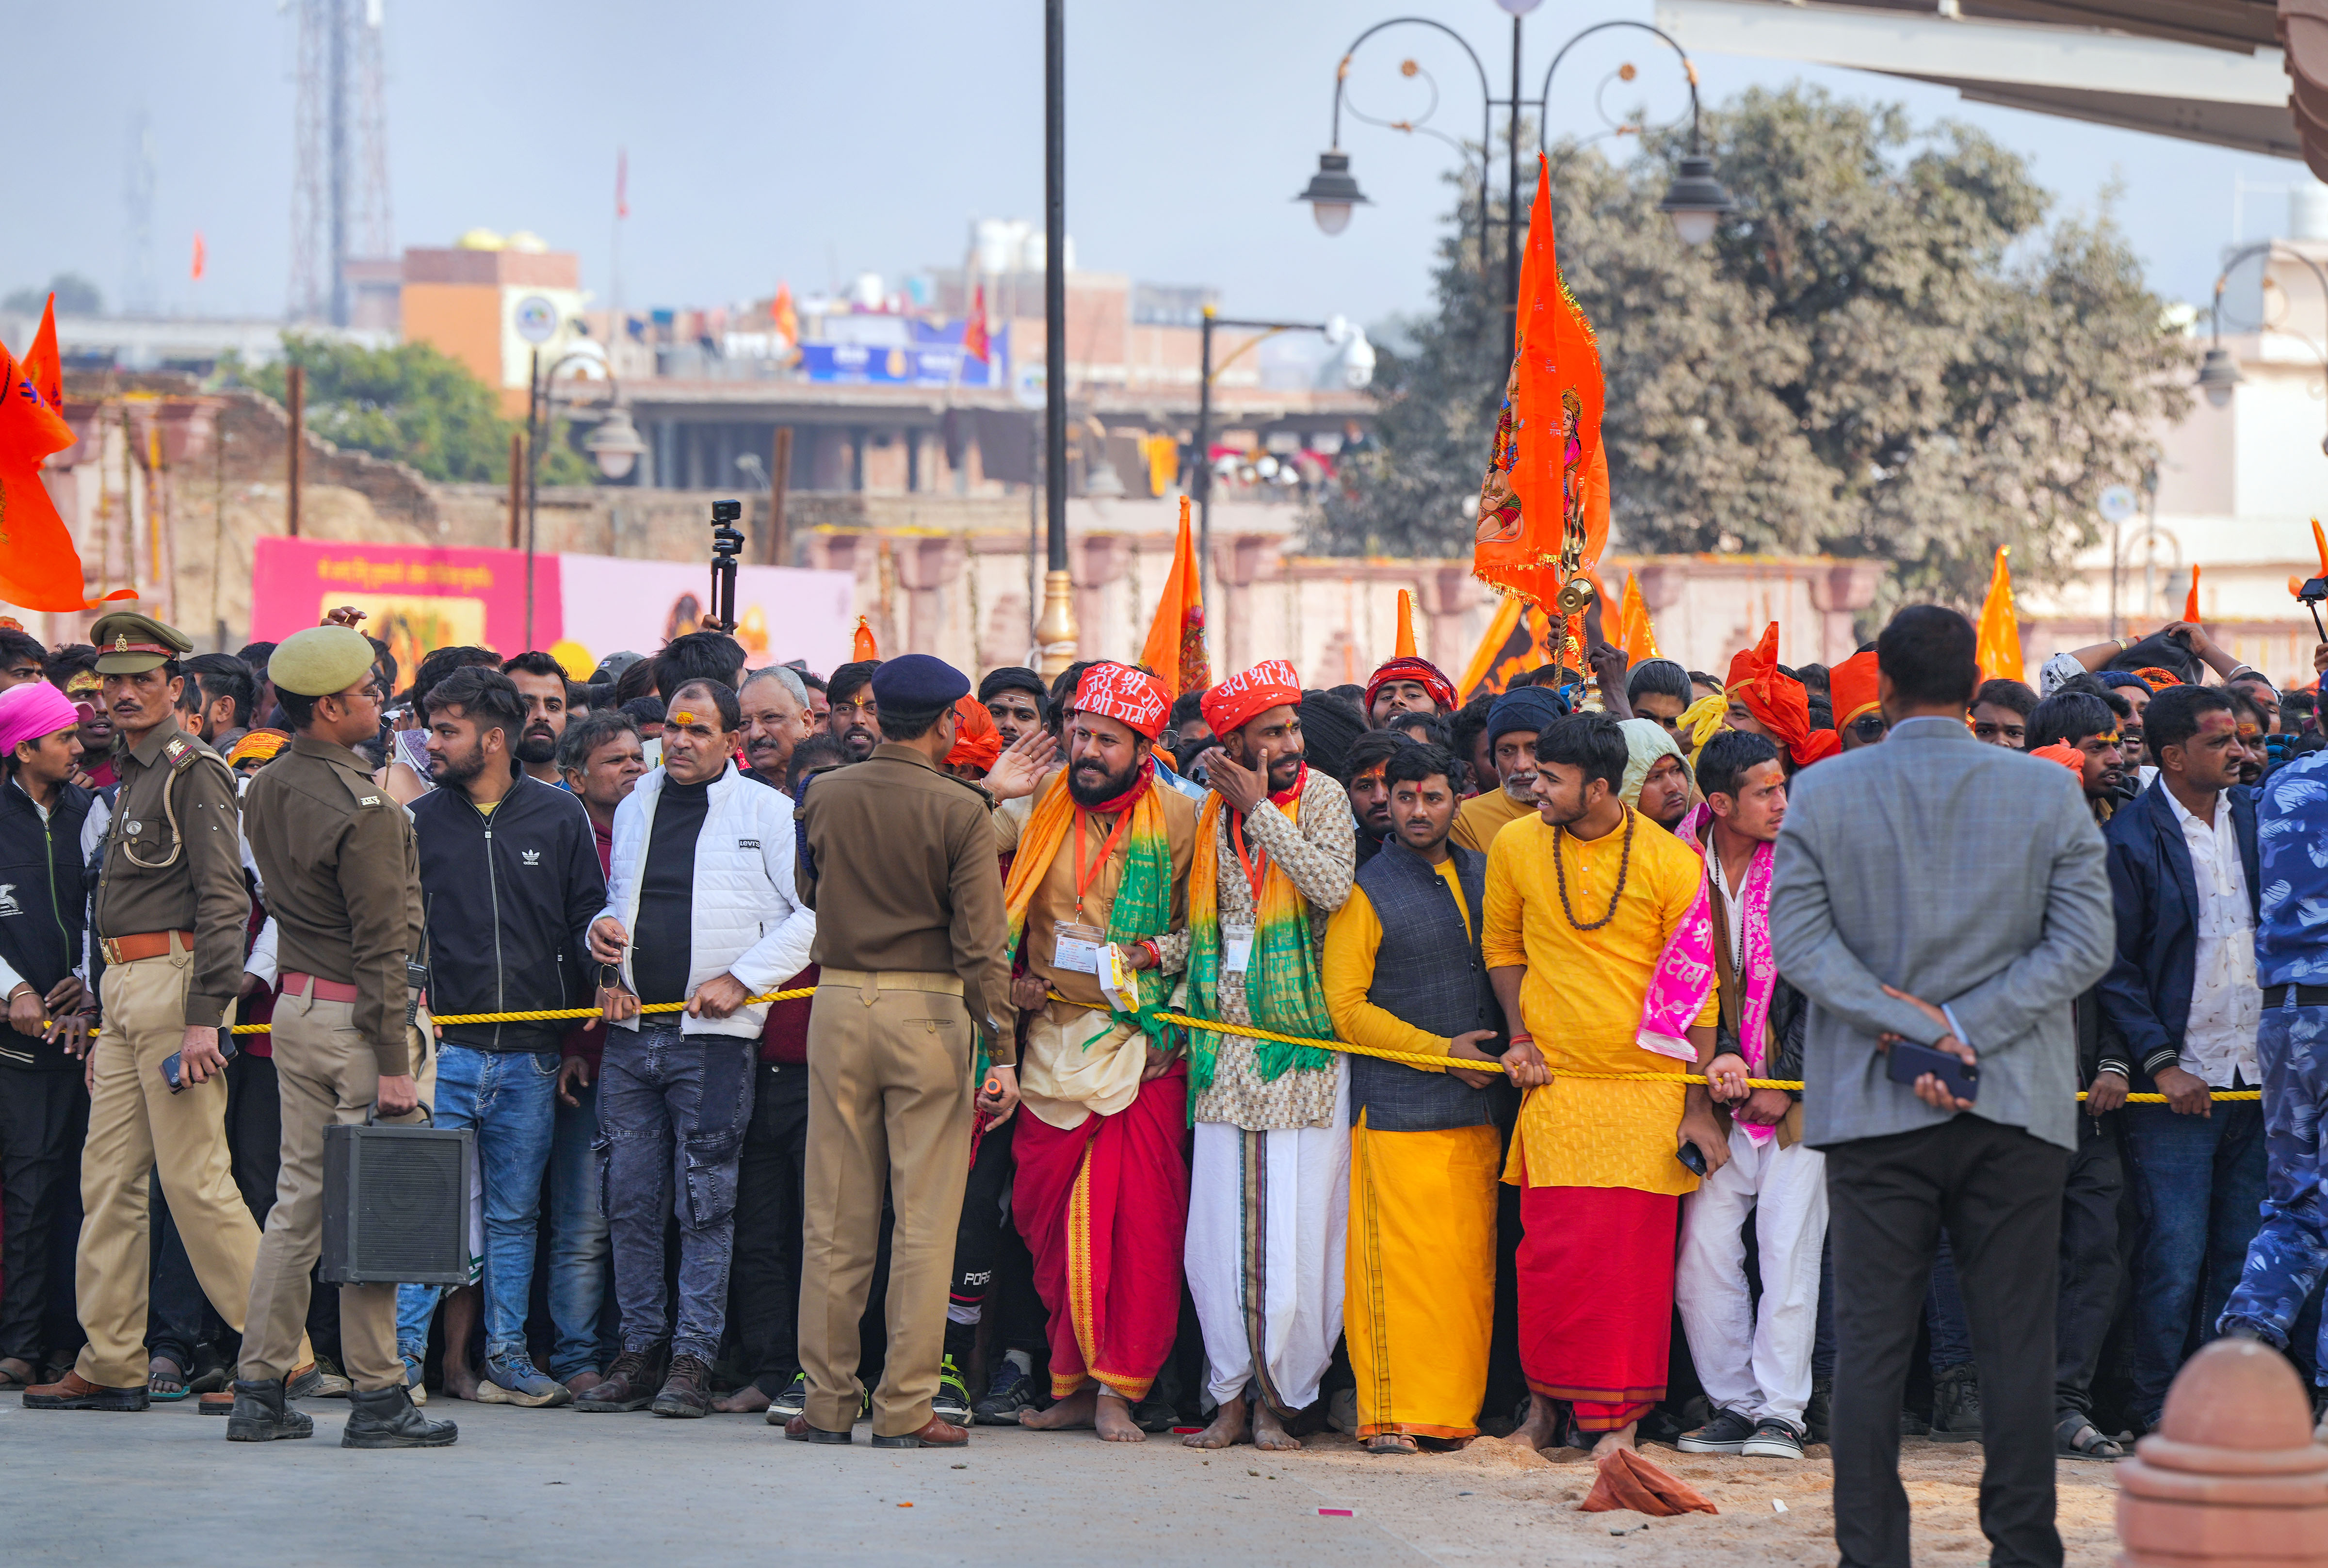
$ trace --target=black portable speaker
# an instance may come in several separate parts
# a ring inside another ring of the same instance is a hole
[[[468,1283],[474,1132],[418,1126],[333,1123],[324,1128],[321,1282],[328,1284],[405,1283],[457,1286]]]

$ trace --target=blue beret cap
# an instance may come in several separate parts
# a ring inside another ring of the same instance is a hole
[[[907,654],[884,661],[873,673],[870,684],[878,708],[907,712],[933,710],[948,707],[971,691],[971,683],[965,675],[940,659],[925,654]]]
[[[1490,746],[1503,734],[1513,731],[1532,731],[1539,734],[1559,718],[1567,716],[1571,710],[1566,701],[1554,690],[1540,687],[1523,687],[1497,698],[1489,711],[1487,731]]]

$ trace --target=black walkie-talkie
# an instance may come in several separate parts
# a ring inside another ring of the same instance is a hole
[[[724,630],[732,634],[736,629],[735,596],[738,559],[746,540],[736,524],[741,520],[742,503],[735,499],[712,502],[713,548],[711,560],[711,611]]]

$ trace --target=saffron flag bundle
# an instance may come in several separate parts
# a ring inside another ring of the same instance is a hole
[[[1189,499],[1182,496],[1178,537],[1172,564],[1139,662],[1175,697],[1211,686],[1204,640],[1204,614],[1201,575],[1192,543]]]
[[[69,530],[39,475],[45,458],[72,445],[76,437],[59,412],[61,387],[52,299],[35,343],[35,359],[21,364],[0,343],[0,601],[33,611],[68,612],[94,608],[109,599],[136,598],[136,590],[125,588],[94,600],[88,597],[82,565]]]

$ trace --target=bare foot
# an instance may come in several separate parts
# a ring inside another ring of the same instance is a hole
[[[1283,1424],[1263,1400],[1254,1404],[1254,1417],[1253,1443],[1260,1450],[1278,1451],[1298,1450],[1303,1446],[1301,1441],[1287,1432]]]
[[[1402,1433],[1384,1432],[1375,1435],[1366,1441],[1366,1452],[1376,1454],[1410,1454],[1419,1451],[1418,1444],[1413,1437]]]
[[[1212,1422],[1203,1432],[1184,1437],[1183,1445],[1197,1449],[1225,1449],[1247,1438],[1247,1410],[1245,1399],[1241,1394],[1220,1404]]]
[[[578,1395],[598,1385],[605,1380],[596,1370],[586,1369],[567,1379],[566,1385],[571,1394]]]
[[[1027,1409],[1019,1412],[1019,1422],[1024,1428],[1044,1431],[1064,1430],[1092,1425],[1094,1418],[1097,1390],[1090,1385],[1042,1410]]]
[[[1101,1390],[1097,1395],[1094,1421],[1098,1434],[1103,1440],[1113,1442],[1145,1442],[1147,1435],[1132,1420],[1131,1404],[1111,1392]]]
[[[1524,1443],[1535,1451],[1559,1444],[1561,1437],[1554,1402],[1544,1395],[1532,1393],[1528,1416],[1525,1422],[1511,1433],[1508,1441]]]
[[[480,1380],[475,1369],[462,1364],[458,1357],[447,1353],[442,1362],[444,1393],[455,1398],[471,1402],[476,1401]]]
[[[1592,1457],[1597,1460],[1618,1450],[1638,1451],[1637,1435],[1638,1421],[1603,1434],[1591,1451]]]
[[[752,1383],[747,1383],[730,1394],[714,1401],[711,1407],[716,1412],[725,1413],[754,1413],[765,1411],[771,1403],[770,1397]]]

